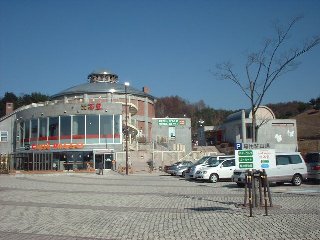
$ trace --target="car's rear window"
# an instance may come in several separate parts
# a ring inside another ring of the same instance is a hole
[[[206,161],[207,161],[208,158],[210,158],[210,156],[206,156],[204,157],[203,157],[196,162],[195,165],[198,165],[204,163]]]
[[[306,163],[316,163],[320,162],[320,154],[318,153],[308,153],[306,156]]]

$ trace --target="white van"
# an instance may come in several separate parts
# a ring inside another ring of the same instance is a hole
[[[230,158],[234,158],[234,155],[219,155],[215,156],[211,156],[205,157],[196,162],[195,164],[191,166],[188,176],[189,178],[194,179],[195,179],[195,175],[197,171],[204,167],[208,166],[209,165],[217,160],[225,159]]]
[[[195,179],[206,180],[214,183],[221,179],[230,179],[236,167],[235,164],[235,158],[232,158],[228,159],[222,159],[213,161],[211,164],[202,168],[195,173]]]
[[[299,186],[307,177],[307,166],[299,152],[295,152],[291,153],[276,153],[276,168],[266,169],[267,176],[269,182],[276,182],[277,184],[281,184],[285,182],[291,183],[295,186]],[[238,186],[245,186],[245,178],[246,170],[235,170],[232,176],[231,180],[237,183]]]

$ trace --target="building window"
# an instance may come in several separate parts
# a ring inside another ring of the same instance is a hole
[[[98,143],[99,139],[99,115],[86,115],[86,143]]]
[[[60,135],[61,143],[66,143],[70,142],[71,136],[71,117],[69,116],[61,116],[60,119]]]
[[[82,143],[85,138],[85,115],[78,115],[72,117],[72,142],[77,143],[75,142]]]
[[[58,140],[59,138],[59,117],[50,117],[49,120],[49,140]]]
[[[32,119],[31,122],[31,142],[37,142],[38,134],[38,119]]]
[[[20,146],[24,146],[24,122],[21,122],[17,124],[17,142],[20,142]]]
[[[30,142],[30,120],[28,120],[24,123],[25,131],[24,140],[24,144],[29,144]]]
[[[100,120],[100,143],[113,143],[113,115],[101,115]]]
[[[8,131],[0,131],[0,142],[8,142]]]
[[[114,115],[114,143],[121,143],[122,139],[121,136],[122,128],[121,121],[122,123],[121,115]]]
[[[40,118],[39,121],[39,141],[47,141],[47,118]]]

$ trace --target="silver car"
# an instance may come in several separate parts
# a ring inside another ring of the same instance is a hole
[[[187,167],[193,164],[191,161],[180,161],[182,162],[178,162],[174,164],[170,167],[169,168],[167,171],[167,173],[171,174],[172,175],[176,175],[176,172],[182,167],[187,166]]]
[[[182,166],[178,167],[174,173],[174,175],[178,176],[185,177],[185,175],[189,167],[190,167],[194,164],[191,162],[190,163],[185,165],[180,165]]]

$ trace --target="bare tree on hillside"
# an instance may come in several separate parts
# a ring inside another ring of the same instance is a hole
[[[239,86],[242,91],[250,100],[252,113],[252,137],[253,141],[256,141],[256,131],[258,127],[256,123],[256,112],[260,105],[267,91],[270,87],[280,76],[289,71],[294,70],[297,66],[296,60],[301,56],[315,47],[320,44],[320,39],[319,35],[310,39],[294,49],[289,48],[288,44],[289,36],[297,22],[303,18],[301,17],[295,17],[287,26],[283,27],[279,25],[275,26],[276,33],[274,38],[266,40],[264,46],[259,51],[248,54],[247,58],[247,62],[245,66],[245,73],[246,77],[242,79],[234,72],[232,63],[228,62],[217,65],[217,70],[216,77],[223,80],[229,80]]]

